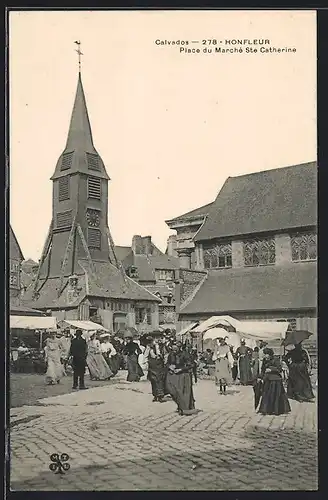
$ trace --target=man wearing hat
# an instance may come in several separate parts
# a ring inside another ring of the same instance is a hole
[[[82,330],[76,329],[75,336],[72,340],[69,354],[72,358],[73,374],[73,389],[86,389],[84,382],[84,377],[86,365],[87,351],[87,344],[85,340],[82,336]]]

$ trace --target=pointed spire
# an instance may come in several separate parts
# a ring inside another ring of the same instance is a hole
[[[70,123],[65,151],[73,151],[82,149],[85,151],[94,152],[95,150],[93,143],[91,128],[87,108],[85,96],[81,77],[81,73],[79,73],[76,94]]]
[[[79,69],[77,87],[65,149],[60,156],[57,162],[54,174],[50,179],[53,180],[73,172],[79,172],[110,180],[103,162],[94,146],[84,91],[82,81],[80,69],[80,51],[79,42],[74,42],[78,44],[79,64]]]

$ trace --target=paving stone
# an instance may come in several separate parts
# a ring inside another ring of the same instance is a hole
[[[292,404],[292,415],[276,417],[264,417],[254,412],[252,387],[242,387],[228,397],[219,397],[212,381],[202,379],[195,388],[196,406],[203,411],[193,416],[181,417],[175,413],[176,405],[171,401],[161,404],[154,404],[147,383],[124,384],[124,390],[120,390],[121,383],[43,400],[44,407],[27,406],[13,410],[16,420],[35,414],[42,415],[28,425],[17,423],[11,430],[11,481],[16,490],[73,490],[104,491],[139,490],[237,490],[317,490],[317,446],[316,442],[317,404]],[[69,453],[71,469],[60,480],[48,469],[51,452]],[[93,401],[105,401],[100,405],[87,405]],[[286,456],[293,467],[286,467]],[[48,406],[56,400],[56,408]]]

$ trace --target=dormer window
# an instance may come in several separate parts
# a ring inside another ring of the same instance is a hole
[[[127,273],[129,277],[134,278],[138,278],[138,268],[135,266],[130,266]]]
[[[76,275],[71,275],[68,279],[68,283],[71,288],[76,288],[78,284],[78,276]]]

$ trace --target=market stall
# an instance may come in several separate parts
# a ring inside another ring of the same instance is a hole
[[[196,326],[195,331],[203,334],[213,328],[220,327],[227,331],[227,337],[229,333],[234,333],[238,335],[239,339],[243,338],[246,340],[256,342],[260,340],[269,342],[278,340],[282,341],[285,337],[288,329],[288,322],[266,321],[241,321],[229,316],[214,316]]]
[[[87,339],[93,332],[110,332],[105,327],[99,324],[92,321],[84,320],[86,321],[78,320],[63,320],[58,323],[58,327],[62,329],[70,328],[72,334],[77,328],[83,331],[83,337]]]
[[[42,373],[45,367],[44,361],[43,348],[44,337],[51,332],[56,331],[56,318],[47,316],[42,317],[32,316],[10,316],[10,357],[11,369],[16,372],[31,373]]]

